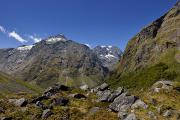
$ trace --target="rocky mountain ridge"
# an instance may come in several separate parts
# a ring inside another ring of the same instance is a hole
[[[57,82],[60,82],[67,85],[74,86],[78,86],[83,84],[87,84],[91,86],[97,85],[97,84],[101,83],[108,73],[108,69],[106,65],[113,61],[113,65],[118,59],[117,57],[116,60],[108,58],[109,63],[103,64],[105,62],[98,58],[97,52],[95,52],[87,46],[68,39],[63,35],[59,34],[61,35],[52,36],[37,43],[33,45],[25,46],[21,46],[17,48],[4,49],[0,49],[0,70],[6,73],[11,74],[15,76],[20,79],[38,84],[45,87],[49,84],[53,84]],[[117,49],[114,54],[119,54]]]

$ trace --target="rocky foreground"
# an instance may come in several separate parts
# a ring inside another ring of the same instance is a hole
[[[145,119],[149,120],[154,119],[154,120],[165,119],[180,120],[180,107],[178,103],[180,103],[179,95],[180,87],[173,82],[169,81],[157,81],[148,92],[142,91],[139,93],[133,93],[137,95],[129,94],[134,92],[129,92],[121,87],[115,90],[109,88],[108,84],[104,83],[96,88],[89,89],[87,85],[80,86],[80,89],[71,88],[66,86],[57,84],[47,89],[40,95],[33,95],[25,93],[18,93],[12,96],[8,96],[0,99],[0,116],[1,120],[37,120],[41,119],[56,120],[77,120],[81,119],[86,120],[93,120],[91,119],[100,120],[114,120],[118,119],[123,120],[130,120]],[[164,99],[167,97],[169,99]]]

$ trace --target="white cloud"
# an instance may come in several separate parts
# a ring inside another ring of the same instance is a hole
[[[19,34],[14,31],[11,32],[7,34],[9,34],[9,37],[11,37],[22,43],[24,43],[28,41],[24,39],[19,35]]]
[[[6,33],[6,31],[4,27],[0,25],[0,30],[2,33]]]
[[[31,35],[28,37],[31,39],[36,43],[41,41],[42,39],[43,38],[39,38]]]

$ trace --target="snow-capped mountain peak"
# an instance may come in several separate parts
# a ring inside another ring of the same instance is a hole
[[[118,47],[107,45],[103,45],[101,46],[96,46],[93,50],[98,56],[99,58],[102,62],[104,66],[110,68],[115,64],[117,63],[120,58],[122,53],[120,49]]]
[[[59,34],[59,35],[49,37],[46,41],[48,44],[52,44],[57,42],[60,41],[67,41],[67,39],[63,34]]]

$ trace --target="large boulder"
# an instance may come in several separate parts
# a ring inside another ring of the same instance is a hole
[[[11,103],[12,103],[16,106],[23,107],[27,105],[28,103],[28,101],[24,98],[20,98],[22,99],[11,99],[7,100]]]
[[[109,102],[113,102],[116,97],[118,97],[122,92],[123,94],[123,90],[124,91],[122,87],[120,87],[116,90],[109,96],[108,101]]]
[[[116,98],[115,99],[109,106],[109,107],[112,111],[116,111],[117,112],[121,110],[123,108],[121,107],[126,107],[127,108],[131,107],[131,106],[137,99],[137,97],[135,96],[126,96],[126,93],[122,93],[121,95]]]
[[[106,91],[101,91],[103,92],[99,93],[98,97],[99,95],[98,102],[107,102],[110,95],[111,95],[111,91],[109,90],[104,90]]]
[[[60,91],[68,91],[70,88],[68,86],[57,84],[53,85],[55,86],[50,87],[45,90],[44,94],[51,93],[51,94],[55,94]]]

